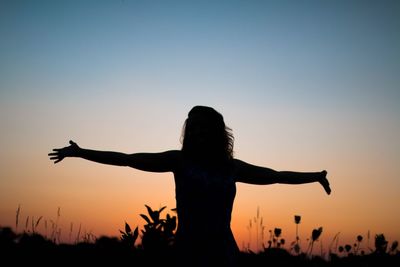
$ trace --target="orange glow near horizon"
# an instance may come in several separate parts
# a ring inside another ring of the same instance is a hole
[[[6,195],[7,210],[2,210],[2,226],[12,226],[15,230],[15,214],[17,207],[21,204],[19,228],[20,232],[26,228],[26,218],[31,217],[26,230],[31,230],[31,220],[44,216],[37,230],[43,234],[51,230],[44,228],[44,221],[56,220],[58,206],[61,211],[59,225],[62,230],[62,242],[74,242],[80,224],[82,234],[90,233],[98,237],[102,235],[119,236],[119,229],[123,230],[125,220],[132,227],[138,226],[143,229],[143,220],[138,214],[147,212],[144,203],[155,209],[167,205],[166,213],[175,214],[170,210],[175,207],[173,175],[169,174],[157,174],[138,171],[133,169],[107,166],[71,159],[53,167],[48,162],[49,179],[37,174],[30,177],[30,191],[24,191],[9,187],[11,193],[19,192],[19,196]],[[333,173],[336,178],[332,184],[333,192],[332,196],[327,196],[317,184],[301,185],[274,185],[260,186],[237,184],[237,195],[232,216],[232,229],[240,249],[250,246],[252,250],[261,249],[262,230],[260,225],[258,231],[259,246],[257,246],[256,223],[255,218],[259,207],[259,221],[263,217],[264,234],[264,245],[269,239],[269,231],[279,227],[283,230],[282,236],[286,241],[285,247],[289,248],[291,242],[295,240],[294,215],[302,215],[299,235],[302,241],[303,249],[306,249],[306,241],[311,234],[312,229],[322,226],[324,229],[321,238],[325,250],[330,245],[334,236],[340,231],[340,244],[352,243],[359,234],[366,238],[369,231],[372,240],[375,234],[384,233],[390,241],[399,240],[397,226],[398,218],[392,216],[392,221],[382,218],[388,210],[380,210],[371,217],[371,210],[362,206],[356,207],[360,202],[346,203],[340,200],[343,189],[340,185],[339,173]],[[368,204],[369,206],[380,205],[385,209],[385,202]],[[63,186],[56,190],[51,183]],[[366,203],[367,199],[359,199],[361,203]],[[249,220],[252,220],[252,228],[249,229]],[[396,211],[390,211],[394,216]],[[34,186],[39,185],[47,184],[47,186]]]

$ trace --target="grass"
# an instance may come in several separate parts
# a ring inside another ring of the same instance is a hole
[[[61,230],[58,224],[62,213],[59,207],[57,211],[57,220],[51,221],[51,233],[47,237],[47,221],[41,216],[37,219],[28,216],[25,222],[25,230],[17,232],[20,227],[21,206],[19,204],[16,214],[15,232],[9,227],[0,227],[0,249],[3,263],[10,260],[17,265],[26,260],[28,264],[50,265],[54,263],[63,264],[68,263],[80,266],[85,265],[103,264],[109,260],[113,264],[131,264],[136,263],[140,266],[174,265],[176,259],[172,245],[177,224],[177,217],[166,214],[165,218],[161,216],[165,206],[158,210],[154,210],[147,206],[148,215],[140,214],[147,224],[139,231],[138,226],[133,230],[126,222],[120,238],[103,236],[98,237],[86,232],[82,234],[80,224],[73,244],[61,243]],[[324,252],[321,244],[321,252],[314,254],[315,244],[323,233],[323,228],[321,227],[312,230],[307,249],[303,252],[298,245],[299,238],[297,229],[302,217],[296,214],[294,221],[296,225],[296,240],[291,243],[289,250],[284,247],[285,242],[282,236],[283,229],[277,228],[270,230],[269,239],[260,251],[254,252],[248,249],[242,250],[238,262],[238,266],[268,265],[289,266],[400,266],[400,254],[397,240],[389,244],[384,234],[375,234],[373,248],[369,248],[370,238],[368,233],[367,240],[361,235],[356,236],[354,244],[339,245],[340,232],[336,234],[330,244],[328,251]],[[250,225],[249,230],[254,229],[263,242],[264,231],[262,219],[257,212]],[[37,227],[44,221],[46,234],[40,234]],[[70,224],[69,235],[70,242],[73,235],[73,224]],[[142,240],[142,244],[137,244],[139,233]]]

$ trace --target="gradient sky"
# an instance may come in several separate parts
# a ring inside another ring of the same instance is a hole
[[[340,242],[354,242],[357,235],[384,233],[390,241],[400,238],[400,215],[398,211],[400,200],[400,3],[396,1],[58,1],[10,1],[0,0],[0,224],[15,227],[15,210],[21,205],[20,230],[24,229],[27,216],[55,220],[59,206],[61,210],[60,224],[67,242],[71,222],[74,235],[80,223],[87,232],[117,236],[127,220],[132,225],[143,225],[143,220],[138,214],[146,212],[144,203],[156,208],[166,205],[169,209],[175,207],[173,174],[153,174],[127,168],[106,166],[77,159],[68,159],[56,166],[46,157],[52,148],[65,146],[70,138],[86,148],[127,152],[153,152],[180,148],[180,136],[183,123],[191,107],[198,104],[212,106],[223,114],[235,137],[235,156],[247,162],[280,170],[307,171],[327,170],[333,192],[329,197],[318,184],[257,186],[238,184],[232,226],[239,248],[251,241],[254,250],[255,232],[248,233],[247,226],[259,208],[267,232],[277,226],[283,229],[283,235],[289,243],[294,240],[294,214],[302,215],[300,236],[305,244],[313,228],[323,226],[322,242],[326,249],[336,233],[340,232]]]

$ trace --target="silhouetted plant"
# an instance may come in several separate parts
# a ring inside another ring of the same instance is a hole
[[[367,235],[367,245],[368,249],[372,252],[373,251],[370,246],[370,230],[368,230]]]
[[[392,254],[396,254],[397,252],[398,245],[398,241],[394,241],[391,246],[390,249],[390,253]]]
[[[301,248],[298,242],[295,241],[291,243],[291,251],[292,249],[295,253],[296,254],[300,254],[301,250]]]
[[[96,242],[97,239],[95,235],[91,232],[84,232],[82,239],[82,242],[87,243],[91,243]],[[61,234],[61,228],[60,230],[60,236]]]
[[[296,225],[300,224],[301,220],[301,216],[299,215],[295,215],[294,217],[295,223]]]
[[[32,219],[31,221],[32,223],[32,233],[36,233],[36,230],[39,224],[43,217],[44,216],[40,216],[38,220],[37,219],[36,224],[33,216]]]
[[[73,225],[72,221],[70,225],[69,238],[69,242],[71,242],[71,240],[73,229]]]
[[[19,218],[21,209],[21,205],[19,203],[16,213],[16,232],[18,232],[18,230]]]
[[[272,247],[277,248],[281,248],[285,243],[285,239],[281,238],[280,237],[282,233],[282,229],[280,228],[274,228],[274,231],[270,230],[269,229],[270,235],[270,240],[267,242],[268,246],[266,249],[264,246],[264,251],[267,249],[271,249]]]
[[[52,220],[50,220],[50,221],[52,225],[51,227],[52,231],[50,237],[50,238],[55,244],[58,240],[59,243],[61,240],[61,228],[58,227],[59,220],[61,216],[61,211],[60,207],[58,207],[57,212],[56,222],[55,222]]]
[[[309,252],[310,257],[312,255],[313,247],[315,242],[318,241],[319,238],[322,233],[323,228],[321,227],[317,228],[319,229],[313,229],[310,242],[309,249],[310,247]]]
[[[80,239],[81,227],[82,226],[80,223],[79,228],[77,234],[76,241],[74,242],[78,243]]]
[[[377,234],[375,237],[375,252],[379,254],[382,254],[386,252],[388,243],[385,238],[384,234]]]
[[[282,231],[282,229],[280,228],[274,228],[274,233],[273,242],[274,246],[278,247],[278,249],[281,245],[279,238],[280,238]]]
[[[255,231],[255,251],[259,252],[260,243],[262,247],[265,251],[264,241],[264,237],[265,227],[263,224],[263,218],[260,214],[260,210],[258,206],[257,207],[257,211],[256,216],[252,219],[250,219],[249,224],[247,227],[248,233],[249,231],[249,239],[248,244],[246,250],[250,252],[251,251],[252,252],[250,248],[250,244],[252,243],[252,231],[254,225]]]
[[[174,232],[177,226],[176,221],[176,216],[171,217],[168,213],[165,219],[160,219],[160,213],[166,208],[165,206],[157,210],[152,210],[149,206],[145,205],[149,214],[150,218],[143,214],[139,215],[148,223],[144,226],[144,230],[141,230],[142,234],[142,245],[145,250],[156,251],[160,251],[165,249],[173,243],[175,235]]]
[[[250,249],[251,239],[252,241],[251,236],[252,222],[251,218],[249,221],[249,225],[246,227],[249,233],[249,239],[247,247],[247,251],[251,251]]]
[[[357,255],[360,248],[361,243],[363,239],[364,238],[360,235],[358,235],[356,239],[356,242],[354,246],[354,253]]]
[[[255,218],[254,219],[255,226],[256,230],[256,251],[260,250],[259,249],[259,227],[260,227],[262,232],[261,235],[261,243],[263,243],[263,234],[264,228],[262,224],[263,224],[263,218],[260,219],[259,208],[258,206],[257,209],[257,213]]]
[[[47,221],[46,218],[44,222],[45,232],[45,238],[47,238],[48,229],[47,225]]]
[[[296,239],[295,241],[291,243],[291,250],[293,250],[296,254],[300,254],[301,250],[300,243],[299,244],[300,239],[298,233],[298,225],[300,224],[301,220],[301,216],[299,215],[295,215],[294,217],[294,221],[296,225]]]
[[[128,248],[133,249],[135,248],[135,243],[139,235],[138,228],[137,226],[133,232],[132,232],[131,228],[128,223],[125,222],[125,232],[120,230],[121,235],[121,239],[122,243],[126,245]]]
[[[345,251],[346,251],[347,255],[349,255],[352,249],[352,246],[348,244],[347,243],[344,247]]]
[[[29,220],[29,216],[27,216],[25,224],[25,230],[23,231],[28,232],[29,232],[28,228]]]
[[[338,232],[334,237],[332,240],[332,241],[329,248],[329,253],[331,254],[333,253],[332,250],[333,245],[335,245],[335,250],[336,254],[338,252],[338,248],[339,238],[340,232]]]

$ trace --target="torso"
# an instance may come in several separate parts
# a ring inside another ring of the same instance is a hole
[[[232,254],[238,250],[230,226],[231,216],[236,190],[235,180],[233,176],[232,168],[228,166],[219,169],[202,167],[198,164],[192,162],[188,160],[182,159],[180,166],[174,173],[176,190],[176,198],[178,217],[177,242],[181,242],[183,246],[188,246],[202,248],[207,247],[213,250],[218,250],[222,254]]]

